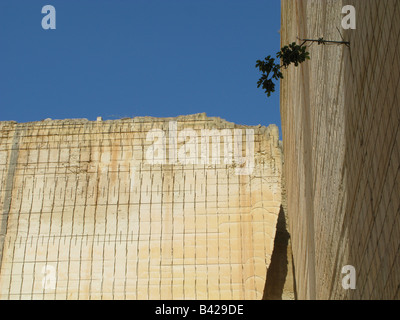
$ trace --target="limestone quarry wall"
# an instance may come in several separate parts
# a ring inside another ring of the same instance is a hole
[[[245,127],[200,114],[196,115],[161,119],[147,117],[112,121],[62,120],[50,120],[28,123],[0,122],[0,198],[1,218],[0,248],[1,256],[0,299],[262,299],[268,267],[271,259],[278,216],[281,204],[281,150],[278,145],[279,134],[277,126],[261,127]]]
[[[338,28],[346,41],[350,41],[350,49],[343,45],[324,45],[313,44],[309,49],[311,59],[297,68],[291,67],[285,71],[281,86],[281,108],[284,156],[284,169],[288,199],[288,216],[295,270],[296,286],[299,299],[400,299],[400,293],[400,181],[399,169],[400,151],[400,90],[399,86],[400,64],[399,40],[400,36],[400,0],[351,0],[347,1],[327,0],[282,0],[282,17],[281,42],[282,46],[295,41],[300,42],[297,38],[341,40]],[[353,5],[356,10],[356,30],[342,30],[341,23],[343,16],[341,8],[346,5]],[[356,288],[345,290],[341,281],[348,273],[340,273],[345,265],[354,266],[356,273]]]

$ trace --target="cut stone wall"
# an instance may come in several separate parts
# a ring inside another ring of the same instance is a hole
[[[0,195],[1,221],[0,245],[1,259],[0,298],[6,299],[262,299],[267,272],[273,250],[276,226],[281,204],[281,153],[278,128],[272,124],[269,128],[240,126],[217,118],[209,118],[204,114],[161,119],[147,117],[112,121],[62,120],[48,120],[30,123],[0,122]],[[203,130],[214,130],[207,143]]]
[[[400,34],[400,2],[395,0],[354,0],[348,1],[326,0],[282,0],[282,18],[281,41],[282,46],[295,41],[300,42],[297,38],[341,40],[340,32],[346,41],[350,41],[350,49],[343,45],[323,45],[313,44],[309,49],[311,59],[297,67],[291,67],[285,71],[281,86],[281,109],[284,153],[285,157],[284,170],[288,200],[288,219],[294,262],[297,293],[299,299],[400,299],[400,178],[399,171],[400,149],[400,98],[399,94],[400,54],[398,49]],[[346,5],[353,5],[356,10],[356,30],[342,30],[341,23],[343,17],[342,8]],[[342,285],[342,266],[353,265],[356,272],[356,289],[345,290]]]

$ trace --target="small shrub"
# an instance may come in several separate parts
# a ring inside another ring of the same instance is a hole
[[[282,50],[276,54],[276,57],[282,61],[282,65],[275,63],[275,59],[270,56],[267,57],[262,60],[256,60],[256,66],[262,74],[261,78],[257,81],[257,88],[262,87],[269,98],[272,92],[275,92],[275,84],[273,80],[283,79],[283,75],[281,71],[282,67],[286,69],[289,65],[293,63],[296,67],[307,59],[310,59],[309,52],[306,51],[306,45],[298,45],[294,42],[280,49]]]

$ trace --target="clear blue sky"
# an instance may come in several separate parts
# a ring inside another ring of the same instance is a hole
[[[251,125],[276,123],[280,128],[279,101],[279,88],[269,99],[256,85],[260,75],[255,66],[256,60],[280,50],[280,0],[36,0],[0,0],[0,120],[14,120],[20,122],[36,121],[44,119],[85,118],[94,121],[98,115],[106,119],[140,116],[166,117],[205,112],[210,116],[218,116],[232,122]],[[42,6],[52,4],[56,10],[56,30],[42,30],[41,19],[46,15],[41,13]]]

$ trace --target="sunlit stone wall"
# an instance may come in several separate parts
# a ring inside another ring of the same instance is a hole
[[[1,254],[0,298],[6,299],[262,299],[268,266],[271,258],[278,215],[281,203],[281,153],[277,126],[247,127],[199,114],[163,119],[146,117],[111,121],[65,120],[47,120],[30,123],[0,122],[0,194],[1,224],[0,244]]]

